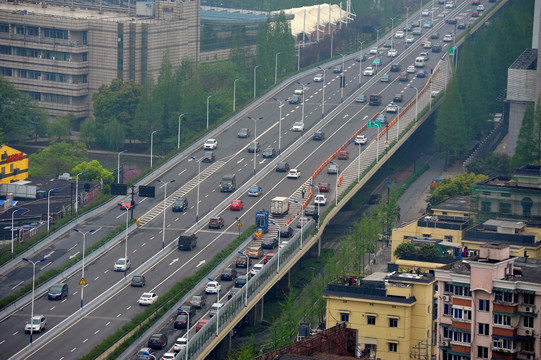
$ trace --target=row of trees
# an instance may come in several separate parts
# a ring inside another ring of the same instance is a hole
[[[517,168],[525,164],[530,164],[541,165],[541,98],[539,98],[534,112],[534,106],[531,102],[527,106],[523,117],[522,124],[517,142],[515,153],[511,161],[511,165],[513,168]]]
[[[435,138],[441,152],[447,156],[448,164],[455,162],[468,150],[471,141],[480,139],[489,132],[493,125],[489,120],[494,112],[502,112],[501,95],[506,87],[507,79],[507,69],[529,45],[531,37],[533,23],[532,19],[534,0],[516,2],[511,6],[504,7],[500,16],[474,34],[467,37],[461,49],[456,74],[448,84],[445,98],[437,116]]]

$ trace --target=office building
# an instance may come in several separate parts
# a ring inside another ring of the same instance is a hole
[[[0,183],[9,184],[16,181],[23,180],[28,178],[28,155],[24,153],[6,145],[2,145],[0,148]]]

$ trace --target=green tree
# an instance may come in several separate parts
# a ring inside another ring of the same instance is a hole
[[[69,139],[70,130],[70,118],[63,116],[59,116],[54,119],[48,126],[48,135],[51,137],[55,137],[57,141],[65,140]]]
[[[435,258],[439,256],[439,252],[436,248],[434,244],[423,244],[419,250],[418,249],[417,254],[420,258],[425,259],[430,259]]]
[[[478,175],[471,173],[465,173],[456,176],[455,178],[447,178],[442,180],[433,191],[433,203],[437,204],[449,198],[449,197],[457,195],[468,196],[471,194],[471,186],[476,183],[487,179],[487,176],[482,174]]]
[[[31,99],[26,95],[20,92],[8,81],[2,76],[0,76],[0,130],[3,134],[3,141],[7,142],[24,139],[30,137],[45,136],[47,129],[46,123],[47,119],[46,112],[37,107]]]
[[[104,186],[104,193],[110,193],[110,186],[114,181],[114,177],[112,172],[106,169],[96,160],[93,160],[89,162],[84,161],[76,165],[70,172],[73,178],[79,173],[86,172],[79,176],[79,180],[102,182]]]
[[[539,132],[541,128],[541,109],[538,107],[534,113],[534,108],[532,103],[528,103],[524,113],[515,151],[511,161],[512,165],[512,168],[517,168],[526,164],[540,164],[539,159],[539,150],[541,146],[539,136]]]
[[[29,173],[30,177],[42,177],[47,178],[56,177],[66,172],[70,172],[73,167],[87,159],[87,150],[83,143],[80,142],[73,144],[65,142],[53,142],[51,145],[35,154],[30,155],[29,162]]]
[[[95,122],[88,118],[83,121],[83,122],[80,126],[79,137],[80,141],[81,141],[88,147],[89,147],[91,142],[93,141],[95,132]]]
[[[510,165],[511,161],[510,157],[506,154],[500,153],[489,153],[486,157],[473,160],[470,164],[467,165],[467,171],[475,174],[496,175],[508,175],[511,169]]]
[[[398,258],[404,258],[409,257],[416,256],[417,252],[417,250],[415,246],[410,242],[403,242],[396,247],[394,252],[393,255]]]

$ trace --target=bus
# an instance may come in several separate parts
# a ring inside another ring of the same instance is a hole
[[[382,100],[382,96],[378,94],[371,94],[369,100],[369,105],[375,106],[379,106],[381,104]]]

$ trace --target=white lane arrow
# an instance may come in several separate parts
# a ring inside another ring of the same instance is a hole
[[[77,252],[74,254],[69,256],[69,258],[70,260],[76,257],[81,252]]]
[[[174,258],[176,259],[173,259],[169,265],[171,266],[172,265],[176,262],[179,261],[179,258]]]
[[[197,268],[201,266],[207,262],[204,260],[201,261],[197,264],[199,265],[196,265]]]
[[[238,159],[237,164],[239,164],[244,161],[244,158],[243,158],[239,160]]]
[[[263,160],[258,163],[261,164],[262,164],[266,162],[266,159],[263,159]]]
[[[49,258],[55,251],[54,250],[49,253],[43,256],[43,258]]]

